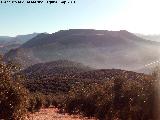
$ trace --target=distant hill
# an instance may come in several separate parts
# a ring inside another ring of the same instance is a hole
[[[65,77],[73,75],[76,73],[78,73],[88,71],[93,69],[91,68],[83,65],[83,64],[71,61],[65,60],[59,60],[50,62],[44,63],[42,63],[36,64],[25,69],[20,72],[20,74],[24,74],[27,78],[32,79],[38,79],[34,77],[38,77],[42,79],[43,77],[46,78],[52,76]]]
[[[32,39],[32,38],[37,36],[39,34],[37,33],[32,33],[34,34],[23,35],[19,35],[15,37],[4,36],[0,36],[0,53],[3,54],[9,51],[9,50],[17,48],[24,43],[29,40]]]
[[[42,63],[36,64],[25,69],[16,74],[17,75],[22,75],[26,77],[25,81],[23,81],[23,84],[31,91],[38,91],[46,93],[63,92],[67,92],[71,85],[76,84],[76,80],[77,81],[74,77],[75,75],[80,73],[89,71],[93,69],[80,63],[75,62],[66,60],[57,60],[59,61],[54,61],[46,63]],[[79,82],[82,80],[78,80]],[[88,82],[90,81],[85,81]]]
[[[81,84],[91,84],[93,83],[104,84],[105,81],[109,80],[113,80],[116,78],[124,78],[128,81],[131,81],[138,82],[146,77],[147,78],[150,76],[143,74],[130,71],[121,70],[115,69],[109,69],[91,70],[92,69],[86,70],[81,68],[81,69],[74,67],[77,69],[73,69],[73,67],[68,67],[67,69],[63,69],[63,67],[58,67],[58,69],[55,67],[54,66],[52,70],[46,70],[46,67],[39,66],[38,70],[34,69],[37,68],[33,66],[30,68],[28,68],[22,72],[26,77],[26,80],[22,82],[31,92],[35,92],[36,91],[41,92],[46,94],[53,93],[66,93],[70,90],[72,86],[77,86]],[[30,73],[32,74],[27,74]],[[44,71],[43,69],[44,67]]]
[[[125,30],[117,31],[97,30],[85,29],[72,29],[68,30],[62,30],[52,34],[40,34],[25,43],[18,48],[10,51],[4,56],[5,60],[14,60],[20,63],[25,68],[36,63],[53,61],[63,59],[79,62],[83,64],[94,68],[105,69],[115,68],[129,70],[134,70],[134,71],[138,70],[145,65],[157,59],[159,59],[160,53],[159,49],[160,43],[143,39]]]
[[[159,34],[155,35],[147,35],[139,34],[135,34],[138,36],[144,39],[154,41],[160,42],[160,34],[158,35]]]

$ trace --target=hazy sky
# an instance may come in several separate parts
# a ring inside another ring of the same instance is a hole
[[[75,0],[77,4],[65,4],[67,5],[59,4],[54,4],[50,5],[44,4],[39,5],[39,4],[0,4],[0,36],[5,35],[14,36],[20,34],[26,34],[36,32],[47,32],[52,33],[62,29],[72,29],[77,28],[94,29],[117,30],[124,29],[135,33],[152,34],[156,34],[160,33],[160,0]],[[56,1],[62,1],[58,0]]]

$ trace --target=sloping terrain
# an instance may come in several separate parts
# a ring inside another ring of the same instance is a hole
[[[39,93],[53,96],[51,100],[53,105],[56,100],[56,105],[63,113],[76,114],[80,114],[84,116],[97,118],[100,120],[114,119],[112,120],[120,119],[127,120],[130,118],[134,120],[140,119],[147,120],[154,117],[152,112],[154,108],[154,99],[155,95],[154,87],[155,83],[154,82],[154,78],[149,75],[146,75],[142,73],[138,73],[130,71],[123,70],[117,69],[99,69],[93,70],[80,64],[75,63],[70,61],[61,60],[59,61],[45,63],[34,65],[28,68],[22,72],[26,76],[26,80],[23,81],[23,85],[28,88],[31,93]],[[57,119],[57,113],[53,112],[52,116],[49,111],[45,112],[40,111],[39,113],[33,114],[29,117],[37,118],[34,120],[43,119],[45,116],[45,119],[51,119],[51,118]],[[66,117],[71,120],[71,116],[63,116],[59,113],[59,119],[66,119]],[[74,65],[76,69],[72,69]],[[48,101],[50,99],[45,99]],[[43,70],[44,67],[45,73]]]
[[[83,65],[83,64],[71,61],[65,60],[56,60],[58,61],[54,61],[45,63],[34,64],[36,65],[31,66],[26,69],[21,71],[20,73],[25,74],[27,77],[31,78],[33,76],[41,76],[39,75],[48,76],[64,76],[64,77],[68,75],[72,75],[76,73],[88,71],[93,69],[91,68]]]
[[[26,69],[22,70],[19,74],[23,74],[24,75],[26,79],[23,83],[26,87],[27,88],[32,92],[38,91],[46,94],[51,93],[60,93],[58,92],[66,93],[70,90],[72,86],[75,86],[80,84],[103,83],[108,80],[112,80],[116,78],[122,78],[122,77],[128,80],[134,81],[138,81],[139,79],[143,79],[146,77],[148,77],[148,75],[143,74],[130,71],[128,71],[117,69],[103,69],[95,70],[86,66],[85,66],[82,64],[70,61],[64,60],[58,60],[60,61],[55,61],[47,63],[42,63],[34,65]]]
[[[45,62],[63,59],[79,62],[91,67],[95,68],[106,69],[115,68],[129,70],[134,70],[134,71],[138,70],[146,64],[147,64],[154,60],[158,59],[160,54],[159,49],[160,44],[156,42],[150,41],[145,40],[136,36],[135,35],[124,30],[118,31],[96,30],[70,29],[72,30],[67,30],[61,31],[51,34],[41,34],[35,37],[24,44],[17,49],[9,51],[5,56],[5,60],[14,60],[21,64],[25,68],[31,65],[41,62]]]
[[[24,75],[26,79],[24,82],[24,85],[31,91],[39,91],[45,93],[66,92],[69,91],[70,87],[77,82],[79,82],[82,80],[78,79],[73,79],[75,75],[79,73],[89,71],[93,69],[91,68],[83,65],[83,64],[71,61],[65,60],[57,60],[59,61],[55,61],[46,63],[42,63],[36,64],[21,71],[17,74]],[[89,80],[85,82],[91,82],[91,80]]]
[[[159,34],[153,35],[147,35],[139,34],[135,34],[138,36],[144,39],[148,40],[157,41],[155,42],[160,42],[160,35]]]
[[[4,54],[8,52],[9,50],[14,49],[20,47],[20,45],[21,45],[27,41],[37,36],[39,34],[37,33],[32,33],[34,34],[20,35],[19,35],[15,37],[4,36],[0,36],[0,54]]]

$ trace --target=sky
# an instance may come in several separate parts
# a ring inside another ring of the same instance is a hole
[[[77,2],[74,4],[68,3],[64,5],[64,4],[59,3],[63,0],[57,0],[58,2],[57,4],[25,4],[27,3],[22,4],[18,4],[14,3],[15,4],[7,3],[9,4],[0,3],[0,36],[14,36],[24,34],[29,34],[35,32],[39,33],[44,32],[53,33],[60,30],[75,29],[92,29],[111,30],[115,31],[120,30],[126,30],[133,33],[150,34],[160,34],[160,13],[159,15],[160,7],[160,0],[74,0]],[[4,2],[6,0],[0,0]],[[70,2],[71,0],[66,1]]]

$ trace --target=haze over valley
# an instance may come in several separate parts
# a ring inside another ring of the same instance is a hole
[[[5,47],[1,47],[1,50],[4,51],[4,59],[7,61],[13,60],[21,64],[22,68],[26,68],[30,66],[38,63],[54,61],[59,60],[69,60],[79,62],[87,66],[97,69],[121,69],[133,71],[143,72],[147,72],[149,68],[155,65],[149,66],[147,69],[146,65],[155,61],[159,61],[160,52],[159,48],[160,44],[158,41],[154,41],[154,39],[144,39],[144,38],[129,32],[125,30],[115,31],[102,30],[84,29],[71,29],[69,30],[61,30],[52,34],[43,33],[39,34],[33,34],[25,35],[25,37],[17,37],[13,38],[5,37],[0,37],[2,40],[0,41],[1,46],[5,46],[7,43],[11,46],[18,44],[15,48],[11,47],[12,48],[6,47],[10,50],[6,50]],[[159,63],[157,62],[155,66]]]
[[[160,7],[160,0],[73,0],[64,1],[60,0],[54,1],[1,1],[0,3],[0,69],[0,120],[160,120],[160,42],[160,19],[159,15]]]

